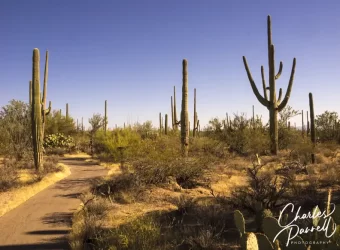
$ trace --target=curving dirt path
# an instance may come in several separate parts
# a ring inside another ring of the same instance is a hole
[[[86,162],[84,158],[64,158],[61,162],[69,166],[71,171],[71,175],[47,188],[34,196],[21,205],[11,211],[0,217],[0,250],[6,249],[7,250],[42,250],[56,249],[60,250],[69,249],[66,237],[71,227],[71,219],[74,213],[79,206],[81,201],[77,197],[88,188],[91,180],[106,175],[108,170],[101,166]]]

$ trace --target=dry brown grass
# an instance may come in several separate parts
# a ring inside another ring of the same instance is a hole
[[[247,185],[248,181],[246,172],[246,168],[252,165],[252,161],[256,158],[253,156],[247,158],[243,157],[235,156],[210,169],[205,175],[211,184],[207,186],[200,186],[190,189],[182,189],[175,191],[169,186],[164,185],[163,187],[155,186],[149,187],[139,193],[137,198],[129,196],[129,192],[123,194],[128,202],[124,204],[113,202],[108,210],[108,215],[102,225],[108,228],[117,228],[132,222],[138,218],[145,216],[151,212],[155,212],[164,211],[169,212],[177,210],[178,206],[173,201],[184,195],[189,199],[193,199],[199,204],[208,204],[210,200],[214,199],[213,194],[216,196],[230,197],[233,190],[238,187]],[[340,150],[332,145],[324,148],[318,146],[316,156],[317,164],[308,164],[307,168],[309,175],[298,175],[297,179],[300,183],[302,188],[307,187],[315,180],[333,185],[340,182],[340,175],[337,170],[340,166],[340,154],[336,153]],[[280,151],[277,156],[264,156],[260,157],[264,167],[264,171],[272,171],[283,166],[283,162],[292,161],[291,150]],[[119,164],[106,165],[110,169],[109,176],[118,176],[122,174]],[[79,223],[80,219],[78,217],[78,224],[75,224],[73,231],[74,236],[82,230]],[[228,226],[233,227],[233,225]]]
[[[6,192],[0,193],[0,216],[4,215],[4,214],[18,206],[39,192],[58,181],[66,177],[71,174],[70,170],[67,166],[60,164],[62,171],[56,173],[52,173],[48,174],[39,182],[28,185]],[[33,178],[35,178],[34,175],[30,174],[27,172],[22,172],[21,179],[23,183],[29,181]]]

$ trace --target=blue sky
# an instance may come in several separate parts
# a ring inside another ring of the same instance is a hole
[[[109,127],[122,126],[124,122],[131,122],[151,120],[157,127],[159,112],[171,114],[170,98],[175,84],[177,89],[177,107],[180,108],[182,72],[182,59],[188,59],[190,120],[193,115],[193,89],[197,88],[197,109],[200,122],[203,126],[213,117],[225,118],[225,113],[245,112],[250,118],[253,104],[256,112],[268,120],[268,111],[257,100],[252,91],[243,65],[242,56],[246,57],[256,83],[261,90],[261,78],[260,67],[264,64],[267,80],[268,74],[266,23],[268,13],[272,18],[272,32],[276,55],[276,67],[283,60],[283,73],[277,84],[277,89],[282,87],[285,93],[289,79],[293,58],[297,58],[295,78],[292,94],[288,104],[297,110],[308,109],[308,93],[313,92],[316,115],[326,110],[339,112],[340,74],[340,3],[336,1],[203,1],[199,0],[185,1],[176,0],[172,1],[120,1],[116,0],[86,1],[1,0],[0,5],[0,48],[0,106],[6,105],[10,99],[28,100],[28,83],[32,76],[32,48],[39,48],[41,55],[41,78],[43,73],[45,51],[49,50],[48,100],[52,101],[53,109],[65,109],[65,104],[69,102],[70,114],[75,118],[87,120],[94,113],[104,113],[104,101],[108,99]],[[300,124],[300,117],[292,120]]]

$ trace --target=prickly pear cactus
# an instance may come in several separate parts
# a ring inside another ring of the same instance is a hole
[[[281,250],[280,245],[278,240],[277,239],[274,243],[274,249],[277,250]]]
[[[253,233],[246,233],[241,239],[241,246],[242,250],[259,250],[259,248],[256,235]]]
[[[316,227],[317,227],[318,223],[319,225],[320,217],[316,217],[312,219],[313,226]],[[315,215],[319,214],[320,213],[321,215],[321,212],[318,206],[315,206],[312,211],[312,214]]]
[[[265,234],[257,233],[255,234],[257,238],[258,244],[260,250],[274,250],[274,248],[272,244],[268,238]]]
[[[240,237],[242,237],[245,233],[245,220],[242,213],[238,210],[235,210],[234,213],[234,218],[235,224],[240,233]]]
[[[272,217],[273,216],[272,212],[268,209],[264,209],[257,211],[255,217],[256,224],[257,226],[257,230],[261,232],[263,232],[263,230],[262,226],[263,220],[265,217],[270,217],[268,216]]]
[[[281,242],[286,242],[288,238],[288,232],[285,230],[282,231],[283,228],[279,225],[277,220],[273,217],[267,217],[263,219],[263,231],[266,234],[272,243],[277,235],[277,239]]]

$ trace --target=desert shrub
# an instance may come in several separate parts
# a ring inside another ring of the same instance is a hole
[[[166,183],[167,177],[171,176],[175,178],[178,184],[185,188],[189,188],[195,186],[198,180],[203,176],[204,172],[208,167],[209,163],[211,163],[211,158],[207,157],[183,158],[181,156],[181,146],[178,138],[166,137],[161,137],[156,140],[145,140],[140,144],[138,149],[135,153],[135,157],[131,158],[131,163],[133,171],[138,177],[141,182],[148,184],[157,184]]]
[[[124,199],[125,194],[134,199],[137,197],[137,193],[141,191],[142,187],[136,175],[132,173],[122,173],[122,174],[115,176],[108,180],[102,180],[98,183],[94,183],[91,188],[91,192],[95,195],[99,195],[104,197],[108,197],[120,203],[129,203],[130,199],[129,201]]]
[[[58,159],[60,159],[56,156],[48,156],[50,157],[46,157],[43,162],[43,170],[37,173],[38,175],[38,181],[39,181],[45,176],[50,173],[54,173],[62,171],[63,168],[58,164]]]
[[[75,145],[74,142],[73,138],[71,136],[67,136],[63,134],[59,133],[55,134],[53,134],[47,135],[44,139],[44,149],[45,149],[47,153],[61,155],[65,153],[66,152],[70,152]]]
[[[275,169],[265,169],[263,165],[253,163],[252,167],[247,168],[247,174],[249,182],[249,185],[240,187],[232,192],[232,197],[231,201],[235,207],[247,209],[249,211],[255,213],[255,204],[261,204],[261,207],[265,209],[274,209],[284,205],[288,198],[289,185],[292,178],[287,178],[281,175],[275,174]]]
[[[315,124],[317,135],[318,136],[320,141],[323,142],[327,142],[336,141],[336,143],[339,139],[339,121],[337,112],[332,112],[326,111],[320,115],[317,115],[315,120]]]
[[[78,211],[75,215],[73,219],[74,224],[73,227],[78,226],[80,230],[72,233],[69,237],[73,240],[71,244],[72,249],[84,249],[85,245],[92,247],[97,245],[97,243],[101,239],[97,237],[102,231],[102,222],[106,215],[109,210],[110,206],[108,200],[101,198],[97,198],[85,192],[80,198],[83,203],[82,209]]]
[[[80,131],[74,135],[73,136],[75,148],[75,150],[82,152],[89,152],[90,138],[90,136],[86,133],[82,131]]]
[[[116,162],[120,162],[123,156],[126,160],[131,156],[133,156],[134,152],[140,143],[141,141],[141,137],[137,132],[130,129],[116,129],[112,131],[107,131],[105,136],[104,131],[98,131],[95,136],[94,141],[94,151],[96,155],[100,155],[104,158],[111,161]]]
[[[29,105],[21,101],[11,100],[8,105],[4,106],[0,112],[0,154],[9,157],[13,157],[17,160],[21,160],[32,154],[31,135],[31,131],[30,110]]]
[[[66,118],[64,115],[60,114],[60,111],[55,110],[50,113],[50,114],[46,116],[45,131],[45,135],[60,134],[64,134],[62,135],[69,136],[74,135],[76,132],[76,126],[73,119],[70,117]]]
[[[167,177],[171,176],[174,177],[179,185],[184,188],[191,188],[197,185],[197,181],[203,176],[204,170],[207,168],[198,160],[188,160],[179,158],[171,161],[166,161],[147,159],[135,162],[132,165],[135,173],[138,177],[141,182],[147,184],[157,184],[166,183]]]
[[[3,165],[4,166],[0,166],[0,192],[3,192],[8,190],[17,185],[17,179],[19,178],[17,166],[17,159],[16,161],[13,157],[12,159],[5,159]]]
[[[311,155],[314,151],[313,145],[312,144],[308,138],[303,139],[305,140],[300,140],[293,143],[287,148],[290,150],[291,150],[290,155],[290,159],[293,160],[299,161],[299,162],[304,164],[305,165],[311,162]]]
[[[149,215],[149,216],[140,217],[128,223],[112,229],[101,232],[103,233],[97,239],[96,245],[96,249],[114,249],[118,250],[122,249],[139,250],[148,250],[152,249],[157,250],[165,249],[160,246],[161,232],[161,228],[159,224],[156,219]]]
[[[221,158],[226,158],[229,154],[229,150],[228,152],[229,146],[225,142],[207,137],[198,137],[194,138],[190,138],[189,155],[192,156],[196,156],[204,154],[204,155],[209,156],[209,155],[214,157]]]
[[[147,121],[142,124],[138,124],[138,123],[134,125],[133,130],[137,132],[141,137],[143,139],[155,139],[158,131],[156,130],[158,129],[153,128],[152,122],[151,121]]]

